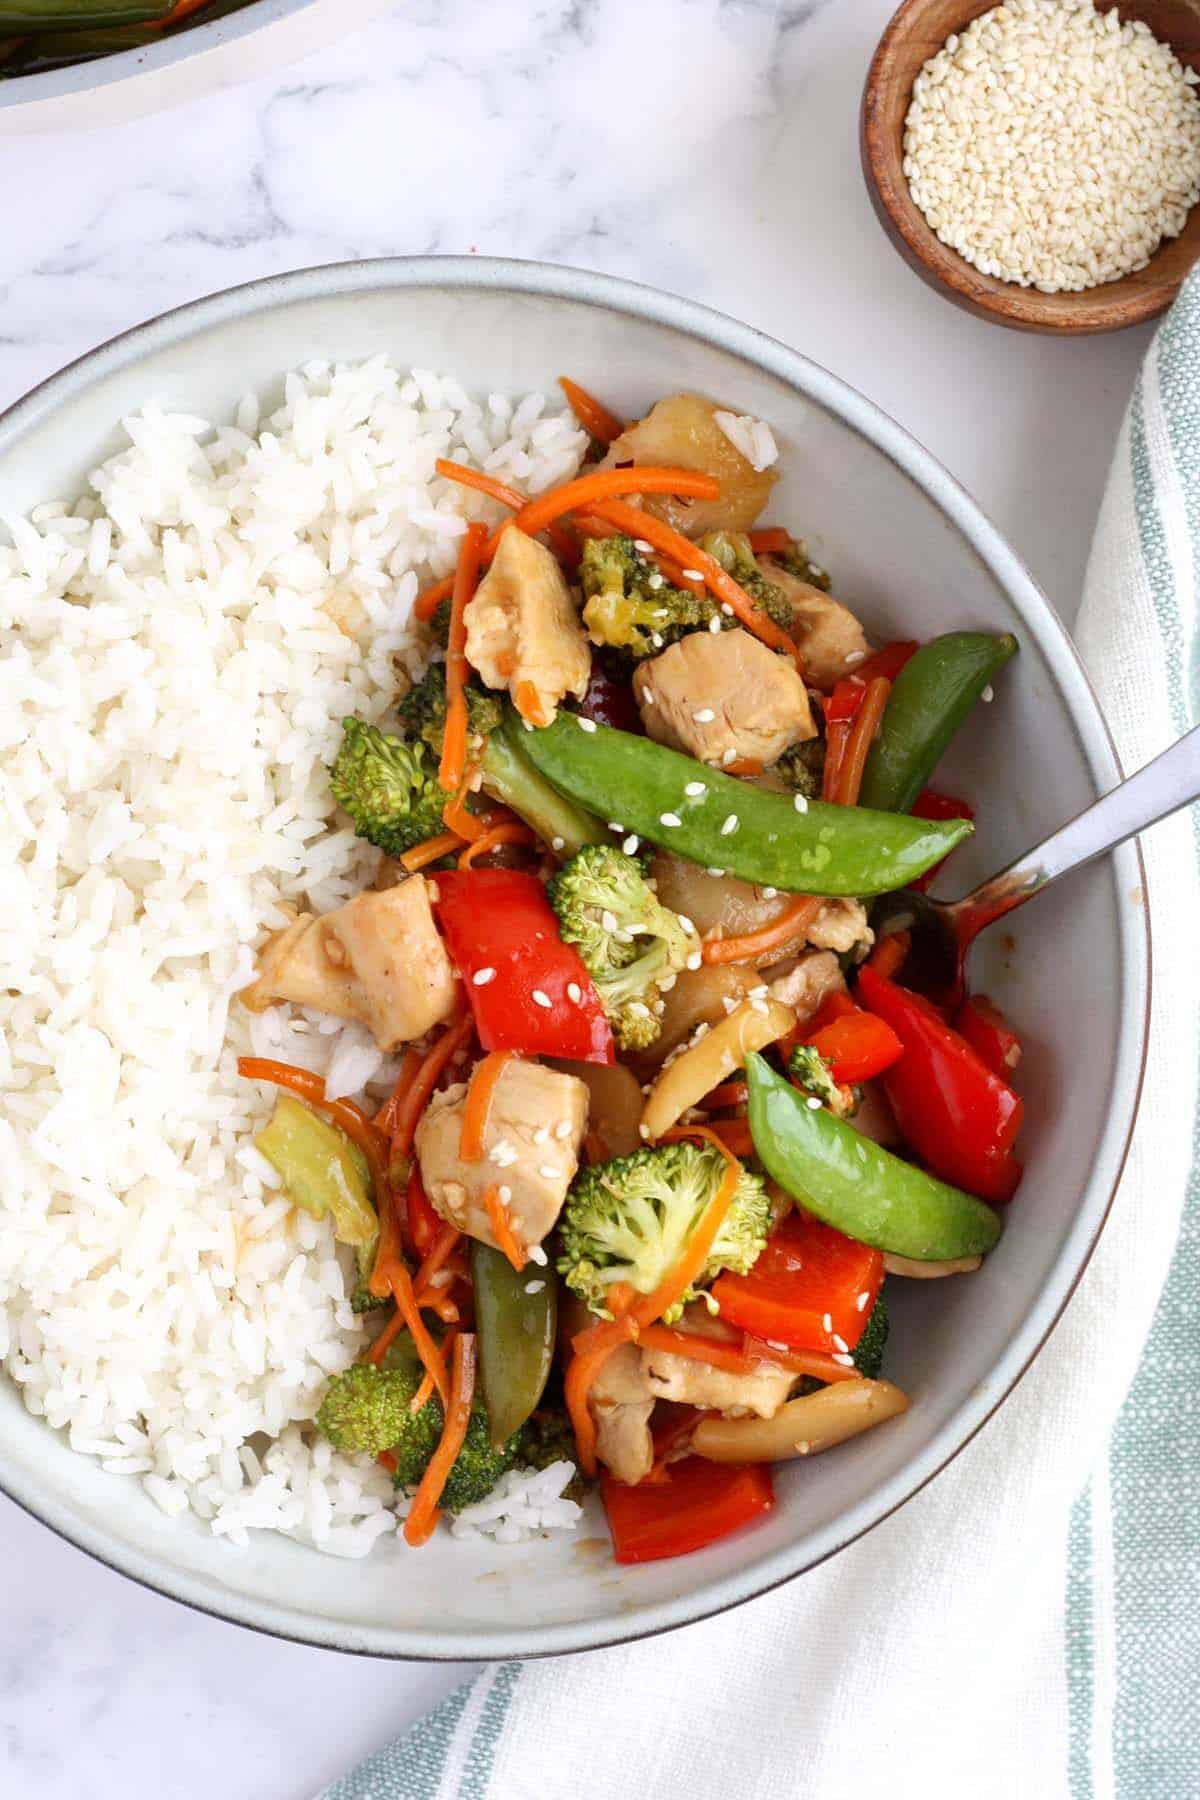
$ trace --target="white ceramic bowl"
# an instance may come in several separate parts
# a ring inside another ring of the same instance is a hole
[[[778,1506],[766,1523],[683,1559],[623,1570],[611,1563],[600,1514],[574,1538],[509,1548],[457,1543],[444,1534],[417,1554],[394,1542],[364,1563],[346,1563],[265,1534],[241,1554],[191,1520],[170,1523],[136,1485],[71,1452],[0,1383],[0,1481],[11,1496],[69,1540],[142,1582],[217,1615],[314,1644],[391,1656],[469,1658],[575,1651],[669,1628],[743,1601],[807,1569],[867,1530],[932,1478],[999,1405],[1040,1347],[1078,1279],[1105,1219],[1133,1120],[1143,1057],[1149,961],[1136,853],[1128,848],[1018,915],[1011,955],[999,941],[980,953],[979,973],[1022,1030],[1027,1172],[1000,1245],[976,1278],[934,1284],[893,1281],[888,1372],[914,1396],[909,1414],[831,1454],[777,1471]],[[311,357],[362,358],[384,350],[407,362],[448,369],[479,390],[546,387],[567,370],[630,417],[668,389],[694,387],[771,421],[782,446],[780,486],[770,516],[805,530],[879,640],[969,625],[1016,632],[1022,652],[956,744],[944,783],[977,803],[979,836],[957,859],[955,883],[981,877],[1083,806],[1118,775],[1106,729],[1066,631],[1025,570],[968,497],[919,445],[856,392],[786,347],[691,303],[619,281],[531,264],[436,259],[332,267],[264,281],[188,306],[122,336],[44,383],[0,420],[0,511],[76,492],[86,471],[118,447],[116,420],[150,399],[221,420],[242,392]]]
[[[388,0],[255,0],[254,4],[224,18],[202,21],[157,43],[63,69],[0,81],[0,133],[89,128],[111,125],[236,84],[309,54],[383,11]]]

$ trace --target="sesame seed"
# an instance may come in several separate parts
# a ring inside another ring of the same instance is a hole
[[[546,1266],[548,1261],[547,1252],[539,1245],[530,1245],[527,1250],[528,1260],[539,1266]]]
[[[778,894],[778,889],[773,886],[766,886],[761,890],[763,898],[767,900],[774,899]]]
[[[724,820],[721,827],[721,835],[726,836],[732,835],[738,830],[740,822],[738,815],[731,813]]]
[[[721,760],[722,764],[729,764],[735,761],[737,757],[737,752],[735,746],[728,746],[722,753]]]
[[[831,1333],[831,1340],[837,1352],[848,1353],[848,1345],[842,1336],[836,1333]]]
[[[709,876],[719,879],[723,878],[726,871],[722,868],[714,866],[709,866],[706,871]]]
[[[533,989],[531,997],[536,1005],[545,1009],[551,1009],[552,1003],[548,995],[542,989]]]
[[[578,722],[579,728],[584,731],[590,733],[595,733],[597,729],[596,722],[587,718],[579,717]]]
[[[565,848],[565,838],[556,835],[551,841],[551,846],[554,851],[559,852]]]
[[[660,815],[660,822],[664,827],[673,828],[680,826],[681,820],[679,816],[670,812],[666,812]]]
[[[694,923],[689,916],[679,913],[677,915],[680,925],[684,931],[690,935],[695,933],[695,928]]]
[[[856,1309],[860,1312],[864,1311],[870,1301],[870,1295],[869,1291],[862,1291],[856,1298]]]
[[[582,998],[582,991],[580,986],[573,981],[568,983],[567,988],[567,995],[569,1000],[575,1004],[579,1004]]]
[[[615,933],[618,928],[618,921],[615,915],[611,910],[603,909],[601,915],[601,922],[604,930],[609,933]]]
[[[700,781],[693,781],[686,784],[684,791],[686,796],[693,798],[701,797],[708,792],[705,782]]]
[[[556,1180],[560,1172],[555,1165],[544,1164],[539,1166],[538,1173],[541,1178],[547,1180]]]
[[[477,970],[472,977],[472,984],[478,987],[483,987],[495,979],[497,972],[494,967],[489,966]]]
[[[720,616],[715,614],[710,620],[708,628],[710,632],[715,634],[720,632],[722,628]]]
[[[539,1146],[549,1141],[549,1131],[547,1127],[543,1126],[539,1126],[532,1135],[532,1140],[535,1145]]]
[[[686,961],[686,968],[691,971],[698,970],[702,965],[702,955],[699,951],[689,954]]]
[[[869,653],[865,650],[857,650],[845,654],[844,661],[845,666],[850,667],[865,660]]]
[[[650,1017],[650,1009],[645,1003],[638,1001],[630,1002],[629,1009],[630,1013],[638,1017]]]
[[[502,1168],[511,1166],[518,1161],[518,1152],[508,1139],[502,1138],[494,1145],[489,1154],[490,1160],[498,1167]]]
[[[797,813],[804,814],[808,812],[808,803],[807,798],[803,795],[799,793],[794,795],[793,805]]]
[[[644,1140],[648,1140],[650,1136],[650,1131],[645,1123],[641,1122],[638,1127],[640,1137]]]
[[[821,1099],[814,1095],[808,1097],[806,1103],[810,1110],[820,1110],[822,1105]]]
[[[721,611],[725,616],[733,618],[734,614],[734,608],[729,602],[721,602]]]
[[[633,856],[638,850],[640,840],[636,834],[631,834],[623,840],[622,849],[626,855]]]
[[[529,720],[522,718],[521,722],[523,729],[527,732],[531,732],[534,728],[532,724]]]
[[[646,540],[639,538],[634,540],[634,546],[637,551],[644,555],[649,555],[653,553],[653,546]]]
[[[701,571],[694,569],[687,568],[682,570],[684,578],[697,581],[703,581],[704,577]]]
[[[647,578],[647,584],[651,590],[657,590],[665,585],[664,578],[660,572],[656,571]]]
[[[828,1334],[832,1334],[833,1325],[831,1313],[825,1312],[822,1318],[822,1328]]]
[[[656,630],[651,633],[651,638],[652,646],[657,649],[661,649],[665,642],[665,638],[661,632]]]
[[[811,1440],[797,1439],[794,1444],[794,1449],[797,1455],[802,1456],[807,1456],[811,1451]]]
[[[524,1292],[528,1295],[535,1295],[543,1291],[546,1284],[544,1280],[539,1279],[537,1280],[532,1280],[524,1284]]]
[[[512,1199],[512,1190],[510,1186],[506,1184],[500,1184],[497,1190],[498,1197],[501,1203],[507,1205]]]
[[[990,704],[994,699],[994,689],[990,683],[983,688],[981,695],[981,700],[985,703]]]
[[[855,1366],[853,1356],[848,1353],[835,1351],[832,1356],[833,1360],[842,1366],[847,1367],[851,1367]]]
[[[706,707],[693,711],[692,716],[693,721],[697,723],[707,723],[712,722],[715,718],[715,710],[710,707]]]
[[[609,821],[608,825],[608,829],[617,834],[623,833],[625,828],[621,822],[615,821]]]
[[[564,1119],[557,1122],[554,1128],[553,1133],[554,1138],[559,1141],[563,1141],[571,1135],[572,1130],[572,1126],[569,1120]]]

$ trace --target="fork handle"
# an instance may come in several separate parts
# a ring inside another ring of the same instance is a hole
[[[1056,879],[1097,859],[1165,817],[1200,799],[1200,724],[1132,776],[1126,779],[1038,846],[1023,854],[1007,869],[990,879],[954,906],[957,924],[965,924],[970,916],[969,937],[986,923],[1016,908]]]

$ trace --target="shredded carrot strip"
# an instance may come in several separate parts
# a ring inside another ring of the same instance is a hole
[[[462,847],[464,840],[461,835],[452,830],[447,830],[412,847],[397,859],[409,875],[414,874],[444,857],[456,854]]]
[[[707,940],[700,946],[704,964],[724,964],[751,960],[760,954],[776,949],[804,930],[817,915],[824,901],[800,895],[777,919],[755,932]]]
[[[793,541],[790,533],[784,528],[775,527],[755,529],[748,534],[751,548],[756,555],[761,553],[774,554],[785,552]]]
[[[718,601],[729,606],[744,627],[770,648],[785,653],[799,664],[802,660],[795,641],[761,609],[715,558],[658,518],[623,501],[606,499],[595,505],[595,511],[632,537],[641,537],[655,549],[675,559],[682,568],[693,568],[703,577],[705,585]],[[623,472],[635,475],[645,472],[634,468]]]
[[[381,1212],[390,1191],[384,1139],[373,1123],[355,1103],[343,1098],[326,1100],[324,1080],[310,1071],[270,1059],[243,1057],[238,1059],[238,1074],[245,1078],[265,1081],[292,1091],[323,1112],[350,1137],[367,1159],[375,1192],[376,1210]]]
[[[517,682],[513,695],[513,702],[522,719],[535,728],[543,728],[552,722],[535,685],[530,679]]]
[[[892,685],[886,677],[875,677],[867,686],[865,695],[849,734],[838,766],[834,796],[835,803],[852,807],[857,803],[869,750],[879,727]]]
[[[414,1415],[419,1413],[434,1393],[434,1383],[427,1371],[409,1403],[409,1412]],[[458,1331],[452,1326],[444,1335],[441,1347],[443,1356],[452,1351],[453,1344]]]
[[[780,1348],[746,1333],[743,1339],[743,1354],[754,1370],[766,1364],[784,1368],[793,1374],[806,1375],[827,1383],[858,1378],[860,1371],[851,1364],[841,1364],[831,1355],[820,1352]]]
[[[210,0],[175,0],[175,4],[164,17],[149,22],[153,29],[161,29],[178,24],[199,10],[205,5],[210,3]]]
[[[632,1309],[635,1319],[641,1324],[653,1323],[681,1300],[703,1268],[721,1225],[732,1203],[742,1165],[711,1127],[693,1124],[674,1128],[663,1135],[663,1142],[697,1137],[713,1144],[721,1153],[727,1165],[724,1179],[689,1238],[679,1262],[652,1293],[637,1300]]]
[[[439,1272],[461,1240],[462,1233],[453,1225],[445,1222],[440,1228],[428,1253],[418,1269],[414,1282],[414,1297],[418,1305],[422,1304],[426,1296],[432,1289],[432,1277]]]
[[[632,1317],[628,1314],[576,1335],[573,1341],[573,1355],[564,1378],[564,1398],[573,1429],[580,1467],[585,1476],[594,1476],[596,1469],[596,1427],[588,1403],[588,1394],[605,1361],[622,1344],[636,1339],[638,1327]]]
[[[764,766],[760,760],[752,758],[741,758],[722,765],[723,771],[731,775],[744,777],[762,775]]]
[[[895,975],[906,960],[911,944],[911,931],[901,930],[884,934],[878,941],[868,959],[868,966],[876,973],[889,979]]]
[[[461,1160],[474,1163],[482,1160],[485,1153],[484,1137],[493,1097],[498,1081],[515,1053],[510,1050],[490,1052],[477,1066],[471,1077],[464,1103],[461,1125],[459,1152]]]
[[[367,1353],[365,1360],[377,1366],[381,1365],[388,1349],[397,1336],[406,1328],[402,1313],[397,1309],[393,1313]]]
[[[416,1124],[428,1101],[438,1080],[451,1057],[468,1042],[474,1027],[470,1010],[465,1005],[458,1017],[449,1022],[441,1036],[426,1054],[419,1067],[399,1109],[392,1141],[393,1156],[411,1156]]]
[[[477,765],[471,765],[466,770],[461,788],[443,806],[442,818],[447,830],[456,834],[467,843],[482,835],[486,827],[485,821],[469,810],[468,798],[473,778],[478,773]]]
[[[517,513],[529,503],[529,496],[485,473],[450,460],[440,459],[435,463],[436,472],[443,477],[485,494]],[[568,533],[561,526],[551,525],[547,533],[557,555],[569,561],[575,554],[575,547]]]
[[[392,1290],[399,1312],[412,1336],[422,1364],[431,1377],[444,1404],[449,1404],[450,1384],[440,1350],[427,1329],[416,1301],[411,1277],[406,1268],[400,1267],[393,1273]]]
[[[458,865],[459,869],[471,867],[476,860],[505,844],[518,844],[533,848],[537,842],[536,834],[527,826],[514,819],[494,826],[466,847],[459,856]]]
[[[438,1503],[451,1469],[465,1439],[476,1383],[476,1339],[473,1333],[459,1333],[453,1343],[451,1385],[449,1395],[445,1400],[445,1416],[442,1436],[418,1487],[403,1528],[406,1541],[413,1547],[421,1546],[432,1535],[439,1518]]]
[[[645,1348],[678,1355],[736,1374],[752,1374],[760,1371],[761,1364],[745,1355],[738,1339],[725,1341],[659,1324],[652,1324],[641,1329],[638,1342]]]
[[[413,616],[422,622],[428,622],[442,602],[452,595],[455,577],[449,576],[441,579],[419,594],[413,604]]]
[[[499,1187],[494,1184],[488,1187],[485,1194],[485,1205],[490,1225],[497,1245],[515,1270],[521,1271],[528,1260],[527,1253],[515,1235],[506,1203],[500,1196]]]
[[[607,507],[598,504],[628,493],[658,493],[713,500],[720,496],[720,484],[712,475],[667,466],[632,466],[600,470],[576,477],[530,502],[515,518],[516,527],[530,535],[537,535],[553,520],[581,508],[607,513]],[[673,534],[686,549],[683,556],[687,565],[694,547],[677,534]],[[629,535],[642,536],[653,543],[650,534],[636,526]],[[675,545],[658,545],[679,560],[679,553]],[[640,520],[644,516],[639,508],[625,508]]]
[[[593,438],[606,445],[611,444],[624,431],[624,424],[585,389],[568,377],[559,377],[559,384],[580,425]]]
[[[384,1138],[390,1140],[394,1128],[397,1111],[415,1075],[421,1059],[419,1053],[410,1046],[405,1049],[400,1071],[392,1091],[375,1116],[373,1123]]]
[[[446,712],[443,745],[439,768],[439,781],[445,792],[454,793],[462,786],[466,770],[468,719],[466,692],[467,666],[465,608],[474,594],[482,552],[487,535],[485,525],[472,523],[464,534],[454,581],[446,658]]]

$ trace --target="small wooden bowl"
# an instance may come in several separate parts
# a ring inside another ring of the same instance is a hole
[[[997,0],[904,0],[881,38],[866,79],[861,110],[861,153],[865,179],[878,217],[900,252],[921,277],[965,310],[1016,329],[1077,334],[1113,331],[1154,317],[1168,306],[1200,253],[1200,204],[1193,208],[1180,237],[1165,241],[1144,269],[1083,292],[1046,294],[984,275],[936,236],[913,200],[902,168],[904,127],[916,75],[951,35],[997,4]],[[1181,62],[1200,71],[1200,0],[1119,0],[1115,8],[1122,20],[1142,20],[1160,40],[1169,42]]]

